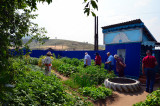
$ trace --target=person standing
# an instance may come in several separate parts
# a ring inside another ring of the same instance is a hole
[[[125,65],[123,61],[116,53],[114,56],[114,57],[116,61],[116,71],[118,72],[119,76],[120,77],[124,77],[124,68],[126,67],[126,63]]]
[[[155,56],[152,56],[150,50],[147,50],[146,53],[147,56],[143,58],[142,63],[142,73],[145,74],[147,79],[146,80],[146,92],[151,92],[149,93],[153,92],[153,90],[155,79],[155,72],[154,67],[158,64],[156,59]]]
[[[95,65],[101,66],[102,60],[100,55],[98,54],[100,53],[96,53],[95,61]]]
[[[91,59],[90,54],[89,56],[87,52],[85,52],[84,63],[84,67],[91,65]]]
[[[49,57],[52,56],[51,52],[49,50],[49,53],[48,51],[46,55],[48,56],[44,59],[45,69],[45,75],[49,75],[51,73],[51,69],[52,63],[51,65],[52,59]]]
[[[109,51],[107,54],[108,57],[107,62],[104,63],[108,65],[106,66],[109,68],[106,68],[110,71],[109,72],[113,70],[114,68],[114,58],[110,53]]]

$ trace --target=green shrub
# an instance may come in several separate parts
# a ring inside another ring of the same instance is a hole
[[[79,66],[80,64],[80,63],[79,59],[75,58],[72,58],[71,64],[74,66]]]
[[[71,58],[65,57],[61,58],[60,60],[64,62],[64,63],[71,64],[71,60],[72,62]]]
[[[60,67],[59,66],[57,70],[62,74],[65,76],[70,76],[72,73],[79,72],[80,69],[77,67],[73,66],[69,64],[62,64]]]
[[[104,69],[97,66],[89,66],[85,68],[80,68],[82,69],[78,72],[80,73],[76,73],[72,75],[71,76],[75,83],[79,84],[81,87],[90,86],[95,85],[102,84],[106,78],[111,78],[115,76],[114,73],[108,73],[108,71]]]
[[[77,85],[72,79],[68,79],[70,80],[63,81],[64,84],[70,87],[75,89],[80,87],[78,86],[80,85]]]
[[[19,75],[15,76],[14,81],[15,79],[16,85],[17,86],[10,91],[1,91],[0,94],[0,100],[2,105],[42,105],[63,105],[67,106],[84,105],[88,105],[88,103],[84,101],[83,101],[78,97],[74,97],[71,95],[65,92],[65,90],[62,84],[58,78],[55,75],[51,74],[51,76],[45,76],[42,72],[38,71],[30,71],[20,70],[21,72]]]
[[[30,57],[29,63],[34,65],[38,65],[38,62],[39,58]]]
[[[134,106],[160,106],[160,87],[159,89],[155,91],[148,95],[145,101],[144,102],[140,102],[133,105]]]
[[[79,92],[83,95],[91,97],[93,100],[104,99],[108,96],[111,96],[112,94],[112,90],[109,89],[104,87],[98,87],[98,88],[91,86],[93,87],[84,87],[79,89]]]
[[[54,59],[52,62],[52,67],[57,70],[62,64],[64,64],[61,60],[57,59]]]

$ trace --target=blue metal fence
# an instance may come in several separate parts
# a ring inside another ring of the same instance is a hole
[[[129,44],[110,45],[106,45],[106,50],[96,51],[54,51],[50,50],[52,54],[53,52],[57,58],[59,56],[64,57],[75,58],[82,59],[84,58],[85,52],[89,52],[88,53],[91,57],[91,59],[95,59],[95,53],[97,52],[101,55],[103,64],[106,61],[107,57],[106,53],[109,52],[113,55],[116,54],[117,54],[117,50],[120,49],[126,49],[126,59],[125,61],[126,65],[125,72],[125,76],[135,78],[139,78],[140,74],[140,58],[141,44],[139,43],[131,43]],[[45,54],[49,51],[47,50],[32,50],[30,56],[32,57],[36,57],[38,58],[43,55],[47,55]],[[157,61],[160,62],[160,59],[158,54],[160,54],[160,51],[156,51],[157,55],[156,53]],[[27,53],[26,52],[24,49],[23,53],[24,52],[23,54]],[[13,55],[17,54],[16,51]],[[115,71],[115,75],[116,74],[118,73]],[[14,51],[13,49],[12,51]],[[115,69],[113,69],[115,70],[117,70]]]
[[[84,58],[85,52],[89,52],[88,53],[91,57],[91,59],[94,59],[95,57],[95,53],[97,52],[101,55],[102,59],[102,62],[105,62],[106,54],[107,53],[103,50],[99,51],[54,51],[50,50],[52,54],[53,52],[57,58],[58,56],[65,57],[74,58],[83,59]],[[47,50],[32,50],[31,54],[29,55],[32,57],[36,57],[38,58],[42,55],[47,55],[45,54],[49,51]]]

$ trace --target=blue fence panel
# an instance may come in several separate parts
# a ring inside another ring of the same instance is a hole
[[[58,56],[65,57],[74,58],[83,59],[84,58],[85,52],[89,52],[88,53],[91,57],[91,59],[95,59],[95,53],[97,52],[101,55],[102,59],[102,62],[105,62],[106,54],[104,50],[100,51],[52,51],[51,49],[51,53],[54,53],[57,58]],[[47,50],[32,50],[31,54],[29,55],[32,57],[37,57],[38,58],[42,55],[47,55],[45,54],[49,51]]]

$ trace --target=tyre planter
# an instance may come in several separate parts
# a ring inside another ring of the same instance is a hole
[[[116,78],[108,79],[107,78],[104,82],[105,87],[109,88],[115,91],[126,92],[134,92],[139,90],[140,88],[140,82],[137,80],[129,78],[117,77]]]

